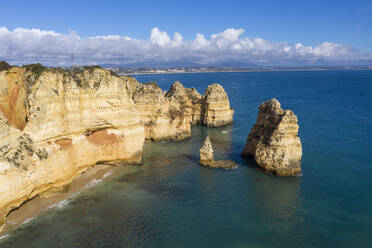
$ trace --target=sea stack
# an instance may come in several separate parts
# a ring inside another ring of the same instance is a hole
[[[297,116],[290,110],[283,110],[278,100],[274,98],[261,104],[258,113],[257,120],[248,137],[242,155],[248,157],[253,157],[257,163],[259,168],[271,173],[282,176],[290,176],[299,175],[301,172],[301,165],[302,147],[300,139],[297,135],[299,127],[297,123]]]
[[[203,144],[200,150],[200,163],[201,165],[213,168],[230,169],[235,169],[239,166],[234,162],[230,160],[223,160],[215,161],[214,158],[214,153],[211,142],[209,136],[207,136],[203,143]]]
[[[200,150],[200,163],[203,165],[208,165],[213,164],[214,160],[214,153],[211,142],[209,136],[207,136],[203,143],[203,144]]]
[[[225,125],[233,122],[233,118],[234,110],[230,108],[230,103],[227,95],[224,89],[221,85],[217,84],[213,84],[208,86],[202,98],[201,105],[201,124],[208,126],[216,127]]]

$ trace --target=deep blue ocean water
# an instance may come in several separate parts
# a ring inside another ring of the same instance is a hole
[[[234,124],[219,128],[193,127],[191,139],[178,142],[164,142],[144,145],[144,165],[123,167],[96,187],[82,193],[64,207],[49,212],[9,232],[9,236],[0,240],[0,247],[196,247],[372,247],[372,71],[281,71],[273,72],[176,74],[164,75],[141,75],[136,77],[140,82],[155,81],[165,90],[176,80],[203,93],[209,83],[220,83],[226,89],[232,106],[235,110]],[[291,109],[298,117],[300,128],[299,134],[303,147],[302,168],[304,174],[300,177],[278,177],[265,174],[253,168],[254,161],[240,157],[247,136],[256,119],[258,107],[261,103],[274,97],[280,101],[283,109]],[[239,169],[230,171],[204,168],[198,165],[198,151],[206,134],[211,137],[217,159],[230,159],[239,163]]]

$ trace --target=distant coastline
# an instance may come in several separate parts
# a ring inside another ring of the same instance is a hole
[[[121,76],[143,75],[164,74],[177,74],[200,73],[209,73],[232,72],[263,72],[274,71],[272,72],[279,71],[329,71],[331,70],[336,71],[343,70],[347,71],[356,70],[372,70],[372,66],[365,66],[361,67],[345,67],[323,68],[251,68],[192,68],[180,68],[176,69],[172,68],[162,69],[155,69],[143,68],[135,69],[108,67],[106,68],[115,72]]]

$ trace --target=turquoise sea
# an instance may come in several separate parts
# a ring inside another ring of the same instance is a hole
[[[95,187],[81,193],[64,206],[47,212],[35,219],[11,231],[0,240],[0,247],[160,247],[368,247],[372,247],[372,71],[279,71],[275,72],[215,73],[153,75],[135,76],[141,82],[156,81],[165,91],[176,80],[203,93],[209,83],[220,83],[226,89],[235,112],[235,124],[220,128],[192,127],[192,139],[177,142],[164,142],[145,145],[143,166],[128,166],[121,168]],[[285,109],[291,109],[298,116],[303,147],[302,169],[304,174],[300,177],[278,177],[262,173],[254,168],[254,161],[240,157],[247,136],[256,119],[258,107],[261,103],[273,97],[277,98]],[[230,159],[238,162],[240,168],[230,171],[204,168],[198,165],[198,152],[203,139],[210,135],[217,159]]]

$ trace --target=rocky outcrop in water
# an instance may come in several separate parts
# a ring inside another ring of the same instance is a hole
[[[196,89],[194,88],[186,88],[178,81],[176,81],[171,87],[169,91],[166,94],[167,99],[168,99],[172,102],[177,102],[182,106],[183,106],[181,110],[188,114],[191,119],[191,123],[194,124],[202,124],[200,123],[201,115],[201,103],[202,95],[198,93]]]
[[[146,84],[136,82],[133,93],[133,98],[136,110],[138,111],[138,116],[145,129],[146,140],[156,141],[169,140],[178,140],[190,137],[191,133],[190,131],[191,125],[191,113],[187,105],[180,100],[168,98],[162,90],[158,87],[156,83],[151,82]]]
[[[203,144],[200,150],[200,162],[202,165],[206,165],[210,164],[214,162],[214,153],[211,142],[209,136],[207,136],[203,143]]]
[[[252,157],[254,158],[260,168],[268,172],[284,176],[289,176],[301,174],[301,165],[302,147],[300,139],[297,135],[299,127],[297,123],[297,118],[291,110],[282,110],[281,106],[278,100],[272,99],[261,104],[255,125],[253,127],[246,141],[246,144],[242,154],[243,156]]]
[[[201,118],[200,122],[205,125],[217,127],[218,126],[222,126],[233,122],[233,115],[234,111],[230,107],[230,103],[227,95],[224,89],[221,85],[217,84],[209,85],[204,94],[201,101]]]
[[[214,153],[211,142],[209,136],[207,136],[203,143],[203,144],[200,150],[200,163],[201,165],[213,168],[230,169],[234,169],[238,167],[238,165],[234,162],[230,160],[221,160],[215,161],[214,158]]]
[[[0,228],[4,223],[5,217],[10,211],[29,199],[61,188],[72,181],[75,177],[97,163],[102,162],[142,163],[143,140],[177,140],[191,137],[191,124],[201,123],[202,96],[194,89],[188,89],[178,82],[174,83],[166,95],[155,83],[142,84],[132,77],[120,77],[113,73],[98,67],[81,67],[69,69],[46,68],[38,64],[29,66],[0,68]],[[225,118],[220,122],[217,115],[214,122],[225,123]]]

